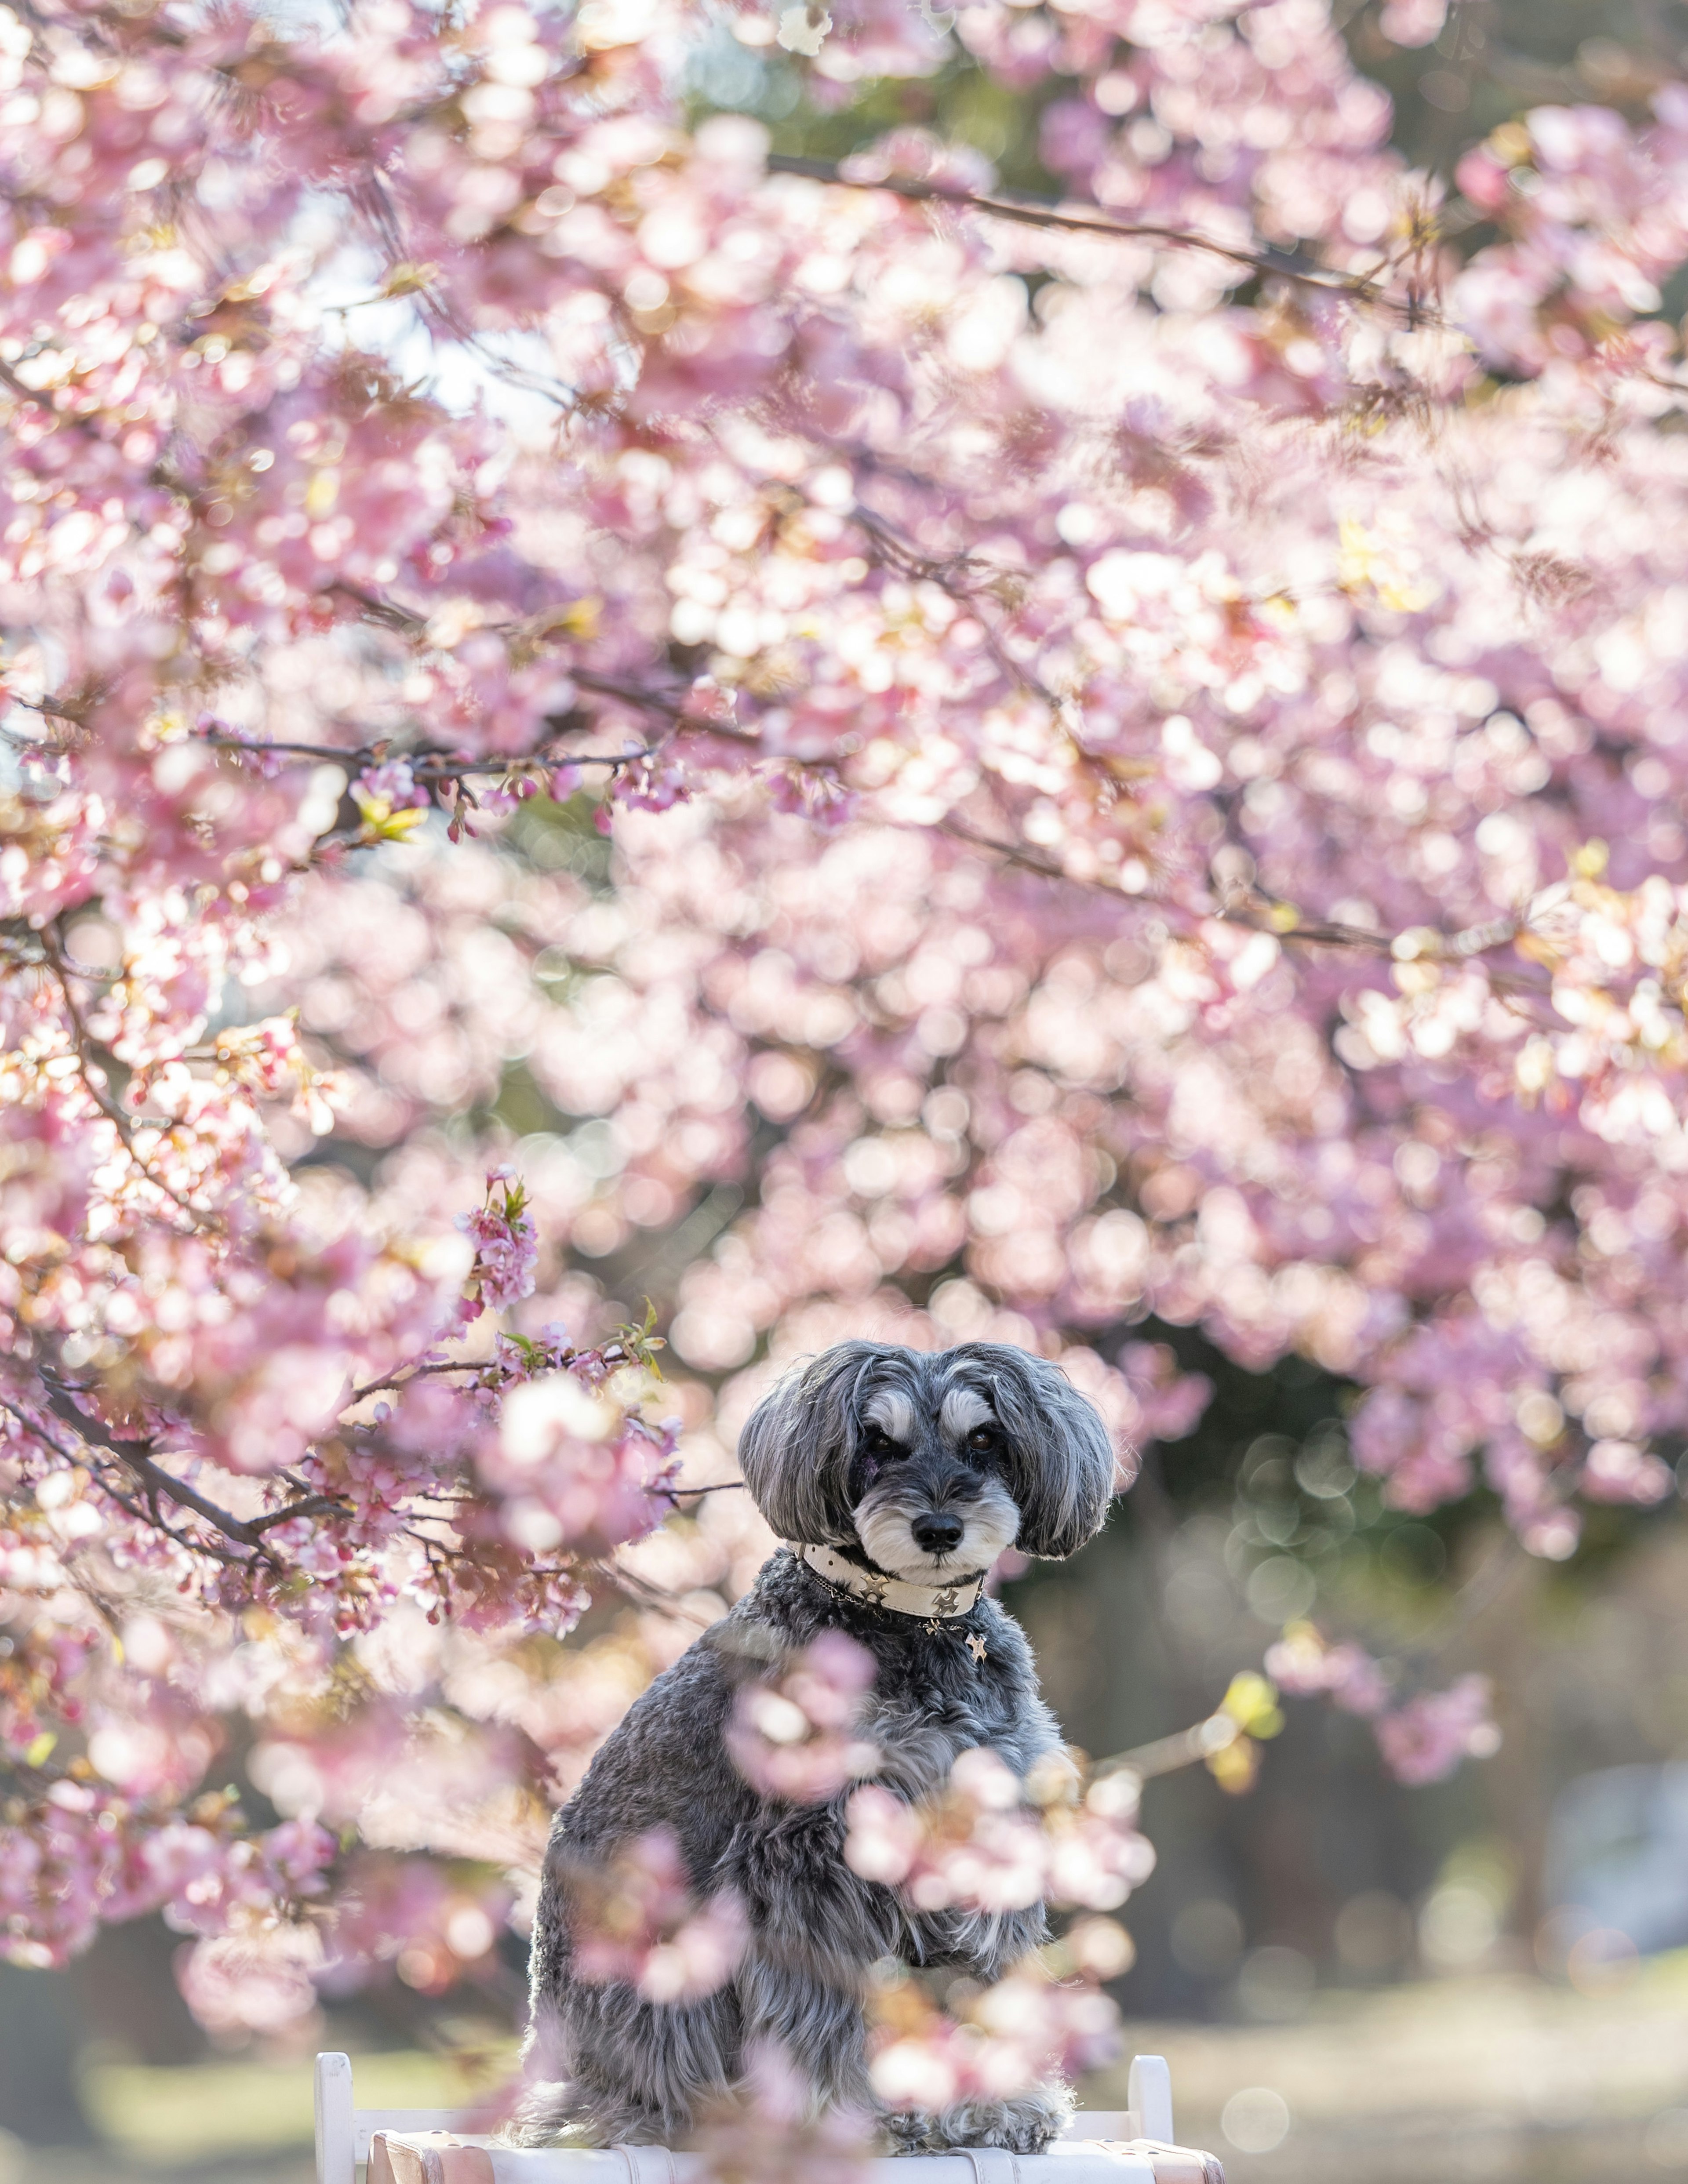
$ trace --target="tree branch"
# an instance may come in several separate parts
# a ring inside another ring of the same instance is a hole
[[[1338,947],[1395,961],[1398,935],[1334,922],[1301,920],[1291,904],[1282,905],[1297,922],[1280,924],[1273,914],[1279,906],[1275,898],[1262,897],[1258,907],[1240,903],[1217,905],[1204,915],[1269,935],[1283,944]],[[1047,880],[1148,907],[1172,907],[1163,897],[1147,893],[1125,896],[1111,885],[1073,875],[1055,861],[1019,844],[983,834],[954,816],[938,821],[936,830],[952,839]],[[1434,935],[1435,949],[1424,950],[1423,959],[1435,963],[1469,961],[1514,942],[1520,928],[1513,921],[1497,921],[1491,924]],[[1516,993],[1526,998],[1539,998],[1537,989],[1506,973],[1492,970],[1489,974],[1497,991]]]
[[[389,755],[406,760],[417,779],[430,782],[504,775],[525,766],[603,766],[613,771],[626,767],[649,754],[639,751],[618,755],[538,751],[525,756],[485,761],[462,758],[430,747],[420,751],[399,751]],[[383,746],[335,747],[279,741],[247,741],[240,738],[206,733],[199,739],[210,747],[238,755],[260,757],[270,752],[332,761],[361,769],[379,763],[388,753]]]
[[[950,185],[893,175],[876,181],[847,176],[835,162],[775,153],[766,161],[768,172],[797,176],[836,186],[864,190],[880,190],[910,201],[944,203],[1021,224],[1113,239],[1144,240],[1209,253],[1251,270],[1368,301],[1383,300],[1373,278],[1309,264],[1265,244],[1256,249],[1239,248],[1200,233],[1152,223],[1116,221],[1103,215],[1064,210],[1054,201],[972,192]]]
[[[90,1446],[105,1449],[118,1459],[154,1497],[159,1496],[198,1516],[228,1539],[251,1548],[262,1546],[262,1529],[224,1510],[184,1481],[178,1479],[157,1462],[148,1442],[120,1439],[101,1421],[82,1412],[73,1401],[68,1389],[43,1369],[42,1375],[49,1408]]]
[[[344,1512],[344,1504],[336,1497],[317,1494],[251,1519],[242,1519],[220,1507],[157,1462],[149,1443],[120,1438],[103,1422],[82,1412],[72,1400],[70,1390],[43,1368],[41,1373],[49,1409],[72,1429],[88,1447],[106,1450],[138,1481],[154,1506],[160,1497],[197,1515],[226,1539],[262,1554],[267,1552],[265,1534],[276,1526],[300,1517]],[[0,1399],[0,1403],[56,1453],[70,1461],[69,1454],[14,1406]],[[209,1543],[187,1540],[159,1521],[170,1537],[188,1549],[218,1554],[221,1552]]]
[[[246,1520],[246,1528],[252,1534],[261,1535],[273,1528],[298,1518],[322,1514],[347,1514],[347,1505],[340,1497],[318,1493],[253,1519]]]
[[[131,1121],[99,1080],[103,1074],[93,1057],[93,1040],[72,991],[71,978],[75,975],[49,927],[42,928],[39,937],[42,955],[59,985],[77,1054],[80,1081],[103,1116],[113,1124],[131,1158],[146,1181],[184,1214],[193,1229],[220,1227],[214,1215],[200,1213],[170,1185],[155,1174],[134,1143]]]

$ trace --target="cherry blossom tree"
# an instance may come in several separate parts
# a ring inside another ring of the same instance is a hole
[[[1404,1511],[1491,1491],[1529,1555],[1568,1558],[1587,1506],[1659,1502],[1684,1424],[1688,717],[1687,382],[1662,295],[1688,256],[1688,86],[1653,81],[1644,104],[1526,109],[1441,168],[1412,167],[1319,0],[971,0],[954,13],[886,0],[712,12],[660,0],[259,14],[233,0],[43,0],[1,11],[0,568],[5,750],[0,789],[0,1932],[18,1962],[59,1964],[106,1922],[159,1909],[187,1937],[184,1990],[209,2025],[276,2026],[389,1969],[425,1993],[486,1966],[531,1875],[549,1812],[635,1691],[750,1574],[771,1542],[729,1485],[734,1430],[775,1371],[840,1334],[1018,1340],[1061,1361],[1134,1450],[1189,1430],[1206,1390],[1144,1323],[1194,1329],[1244,1367],[1299,1353],[1353,1387],[1352,1457]],[[1094,1988],[1129,1947],[1106,1919],[1146,1868],[1134,1804],[1102,1775],[1059,1795],[974,1780],[913,1834],[858,1789],[850,1839],[887,1879],[956,1903],[1045,1885],[1080,1914],[1043,2005],[978,2001],[971,2031],[887,2008],[886,2098],[916,2082],[903,2040],[961,2086],[1100,2051]],[[865,131],[835,164],[700,95],[721,55],[840,124],[883,82],[963,71],[1036,121],[1040,194],[939,131]],[[1273,1672],[1366,1716],[1408,1780],[1489,1748],[1484,1691],[1391,1684],[1349,1635],[1295,1630]],[[605,1959],[677,1991],[731,1969],[731,1909],[692,1905],[657,1843],[621,1892]],[[844,1794],[850,1674],[835,1663],[744,1723],[746,1761],[794,1797]],[[1262,1686],[1173,1744],[1240,1782],[1273,1708]],[[636,1629],[564,1645],[594,1588],[648,1608]],[[1441,32],[1442,9],[1390,0],[1378,35],[1414,51]]]

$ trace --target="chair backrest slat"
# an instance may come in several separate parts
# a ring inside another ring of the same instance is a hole
[[[1141,2120],[1141,2135],[1148,2140],[1167,2144],[1176,2144],[1169,2067],[1164,2057],[1140,2054],[1134,2058],[1130,2067],[1128,2095],[1129,2106]]]
[[[318,2184],[355,2184],[355,2167],[358,2158],[351,2059],[343,2053],[320,2053],[315,2059],[315,2152]]]

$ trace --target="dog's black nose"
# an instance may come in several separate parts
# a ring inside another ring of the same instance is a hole
[[[965,1526],[958,1517],[940,1513],[928,1513],[918,1518],[911,1524],[913,1536],[917,1545],[928,1554],[939,1554],[950,1552],[961,1543]]]

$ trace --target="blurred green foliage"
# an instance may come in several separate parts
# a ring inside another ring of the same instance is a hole
[[[1449,176],[1462,153],[1501,123],[1543,103],[1596,103],[1640,114],[1658,81],[1688,70],[1688,6],[1684,0],[1452,0],[1446,28],[1429,47],[1395,47],[1379,27],[1382,0],[1364,0],[1336,14],[1357,64],[1389,91],[1394,103],[1393,141],[1410,161]],[[803,65],[782,53],[767,58],[738,46],[721,29],[694,67],[691,87],[697,109],[755,112],[770,125],[775,151],[836,160],[897,127],[916,125],[980,151],[993,162],[1004,187],[1039,195],[1058,188],[1037,157],[1042,109],[1067,88],[1057,78],[1018,95],[984,73],[953,40],[951,59],[930,78],[869,81],[844,106],[820,105],[807,96]]]

